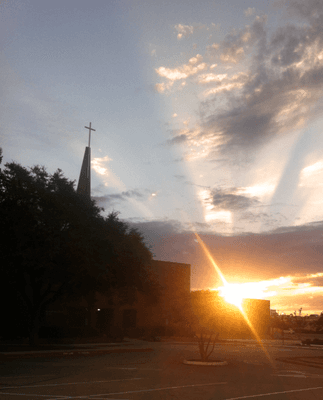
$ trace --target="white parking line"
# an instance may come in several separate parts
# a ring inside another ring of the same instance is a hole
[[[131,391],[122,392],[108,393],[94,395],[86,396],[69,396],[65,398],[68,399],[83,399],[81,398],[89,399],[93,399],[97,400],[99,397],[96,396],[107,396],[114,395],[127,394],[138,393],[149,392],[165,390],[179,389],[183,388],[194,387],[208,386],[215,385],[223,385],[228,383],[226,382],[215,382],[217,383],[199,384],[182,386],[168,387],[152,389],[148,389]],[[57,400],[61,400],[63,398],[57,398]],[[55,400],[53,397],[51,400]],[[111,400],[110,397],[109,400]]]
[[[293,390],[277,392],[268,393],[262,394],[245,396],[232,398],[224,399],[227,400],[236,400],[253,398],[262,397],[273,395],[289,393],[295,392],[299,392],[313,390],[323,389],[323,387],[318,387],[314,388],[310,388]]]
[[[0,389],[10,389],[29,388],[41,387],[58,386],[71,385],[90,384],[99,383],[116,382],[132,380],[139,380],[144,378],[129,378],[127,379],[112,380],[96,381],[74,382],[68,383],[55,384],[37,385],[14,386],[8,387],[4,387]],[[0,394],[2,394],[1,392],[0,390]]]

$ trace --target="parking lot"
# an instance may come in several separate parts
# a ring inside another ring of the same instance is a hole
[[[32,358],[7,360],[0,365],[0,400],[7,399],[127,399],[131,400],[148,399],[156,400],[163,399],[204,399],[235,400],[242,399],[287,400],[323,399],[323,353],[321,349],[290,347],[284,346],[266,347],[266,352],[258,346],[246,344],[217,345],[214,354],[215,359],[228,361],[226,366],[196,366],[183,364],[183,359],[197,359],[198,355],[196,344],[158,343],[146,343],[141,346],[153,348],[151,352],[121,353],[90,356],[76,356],[72,355],[56,358]]]

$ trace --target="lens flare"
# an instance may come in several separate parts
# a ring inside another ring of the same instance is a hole
[[[229,284],[226,280],[220,269],[214,260],[206,245],[200,237],[195,231],[195,235],[197,240],[221,279],[223,283],[223,293],[227,292],[227,298],[231,300],[230,302],[238,307],[243,317],[250,328],[252,332],[267,358],[272,365],[274,364],[270,357],[269,353],[267,351],[264,347],[260,338],[248,317],[242,307],[242,303],[241,292],[234,295],[232,288],[229,286],[235,286]],[[226,295],[224,295],[225,300],[226,299]]]
[[[241,310],[242,310],[242,303],[244,296],[242,295],[244,294],[239,291],[238,285],[230,284],[225,285],[225,286],[218,288],[219,290],[220,295],[229,303],[233,304]]]

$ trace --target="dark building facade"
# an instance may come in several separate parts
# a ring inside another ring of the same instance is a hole
[[[248,299],[244,299],[242,303],[242,310],[235,306],[225,301],[223,297],[219,295],[218,291],[201,290],[192,292],[192,308],[197,320],[200,320],[202,325],[210,326],[218,333],[220,338],[245,338],[264,337],[268,333],[270,322],[270,300]]]
[[[149,268],[149,272],[154,280],[158,282],[161,288],[160,296],[156,299],[152,299],[151,295],[129,288],[125,288],[121,290],[112,290],[105,294],[95,293],[92,298],[85,298],[78,302],[71,302],[63,304],[57,303],[52,305],[46,316],[44,324],[48,329],[58,327],[70,330],[71,336],[76,335],[89,328],[100,334],[113,335],[113,332],[120,331],[127,335],[135,334],[136,331],[142,331],[157,330],[162,333],[172,326],[173,322],[178,319],[178,314],[181,307],[190,296],[190,265],[178,263],[153,260]],[[177,314],[173,311],[177,309]]]

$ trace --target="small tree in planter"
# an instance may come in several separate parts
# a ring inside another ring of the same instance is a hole
[[[217,332],[219,326],[216,315],[214,301],[216,294],[206,291],[201,291],[192,293],[192,303],[189,318],[191,322],[191,328],[195,333],[195,337],[198,343],[198,347],[201,358],[201,361],[205,362],[209,361],[209,358],[214,350],[215,344],[220,342],[219,337],[219,332]]]
[[[219,338],[219,333],[217,333],[211,329],[209,329],[201,327],[199,331],[195,336],[198,342],[198,346],[201,358],[202,359],[200,360],[204,362],[209,361],[209,357],[213,352],[216,343],[220,342],[219,341],[218,336]]]

